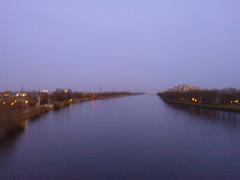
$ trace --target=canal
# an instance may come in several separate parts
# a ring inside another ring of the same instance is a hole
[[[165,104],[158,96],[150,95],[135,96],[81,103],[61,110],[47,114],[34,121],[27,124],[24,132],[18,134],[0,145],[0,179],[4,180],[15,179],[33,180],[38,179],[108,179],[156,179],[173,180],[177,179],[196,180],[210,179],[214,180],[229,179],[240,179],[240,115],[235,113],[189,108],[181,108]]]

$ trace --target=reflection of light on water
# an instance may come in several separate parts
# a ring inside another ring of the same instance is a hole
[[[203,120],[208,120],[213,122],[217,122],[223,124],[228,125],[232,127],[239,127],[240,129],[240,118],[239,114],[232,112],[215,110],[213,109],[209,109],[186,106],[182,106],[167,104],[170,106],[176,109],[182,110],[182,112],[184,112],[188,114],[192,119],[197,118]]]
[[[28,126],[29,120],[25,120],[24,123],[24,129],[26,132],[26,130]]]
[[[69,104],[66,108],[66,113],[68,117],[71,115],[72,109],[72,104]],[[68,119],[70,119],[69,117]]]
[[[92,107],[92,112],[95,113],[96,109],[96,101],[94,100],[91,101]]]

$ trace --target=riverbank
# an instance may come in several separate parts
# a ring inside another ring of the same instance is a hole
[[[177,105],[182,106],[189,106],[199,108],[211,109],[224,111],[228,111],[240,113],[240,91],[235,89],[212,90],[196,89],[178,89],[174,88],[157,94],[163,101],[169,104]]]
[[[181,106],[187,106],[199,108],[210,109],[224,111],[235,112],[240,113],[240,107],[231,105],[222,105],[206,104],[198,104],[183,102],[176,101],[168,99],[165,99],[160,96],[160,97],[165,103]]]
[[[29,107],[22,109],[6,106],[0,104],[0,140],[1,141],[20,131],[24,130],[25,126],[25,121],[30,120],[30,121],[35,119],[51,111],[59,110],[72,104],[74,104],[89,101],[103,99],[107,99],[120,97],[127,96],[137,95],[137,93],[99,93],[97,94],[93,94],[80,98],[71,98],[66,100],[60,101],[54,101],[48,104],[40,105],[39,105],[35,107]]]

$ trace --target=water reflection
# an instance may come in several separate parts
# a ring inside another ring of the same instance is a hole
[[[8,138],[2,141],[1,140],[0,147],[0,154],[7,153],[13,153],[15,152],[15,148],[17,145],[19,138],[20,140],[22,135],[23,137],[24,133],[20,132],[19,132],[17,133],[16,133],[12,135]]]
[[[199,108],[194,107],[177,105],[167,104],[167,106],[169,106],[175,109],[181,110],[181,111],[186,113],[194,119],[195,118],[201,119],[204,120],[209,120],[220,123],[226,124],[231,126],[232,127],[236,127],[240,128],[240,116],[238,113],[232,112],[223,111],[215,110],[211,109]]]
[[[96,111],[96,100],[92,100],[91,102],[92,108],[92,112],[95,113]]]
[[[9,137],[5,139],[0,142],[0,155],[2,151],[4,152],[5,150],[3,149],[7,149],[7,151],[12,152],[12,151],[16,145],[18,140],[19,140],[24,133],[22,132],[25,132],[26,133],[28,128],[29,122],[29,120],[24,120],[23,124],[24,128],[23,131],[20,131],[13,134]]]
[[[180,108],[175,109],[162,103],[156,96],[137,96],[133,97],[121,98],[108,101],[102,101],[81,103],[73,106],[70,114],[69,108],[65,108],[60,111],[54,111],[36,121],[30,121],[28,129],[15,138],[11,139],[0,146],[0,179],[98,179],[103,176],[103,179],[206,179],[239,179],[240,145],[240,131],[236,128],[229,128],[228,123],[235,127],[240,125],[233,123],[239,120],[239,114],[221,112],[217,111],[190,108],[184,109]]]
[[[29,119],[28,119],[24,121],[24,130],[26,131],[29,123]]]

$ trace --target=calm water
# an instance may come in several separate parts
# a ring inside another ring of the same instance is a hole
[[[178,108],[164,104],[157,96],[145,95],[141,96],[128,97],[78,104],[56,112],[52,112],[29,124],[25,131],[0,146],[0,180],[17,179],[31,180],[38,179],[133,179],[180,179],[189,180],[193,179],[234,180],[240,179],[240,118],[238,114],[214,111]]]

